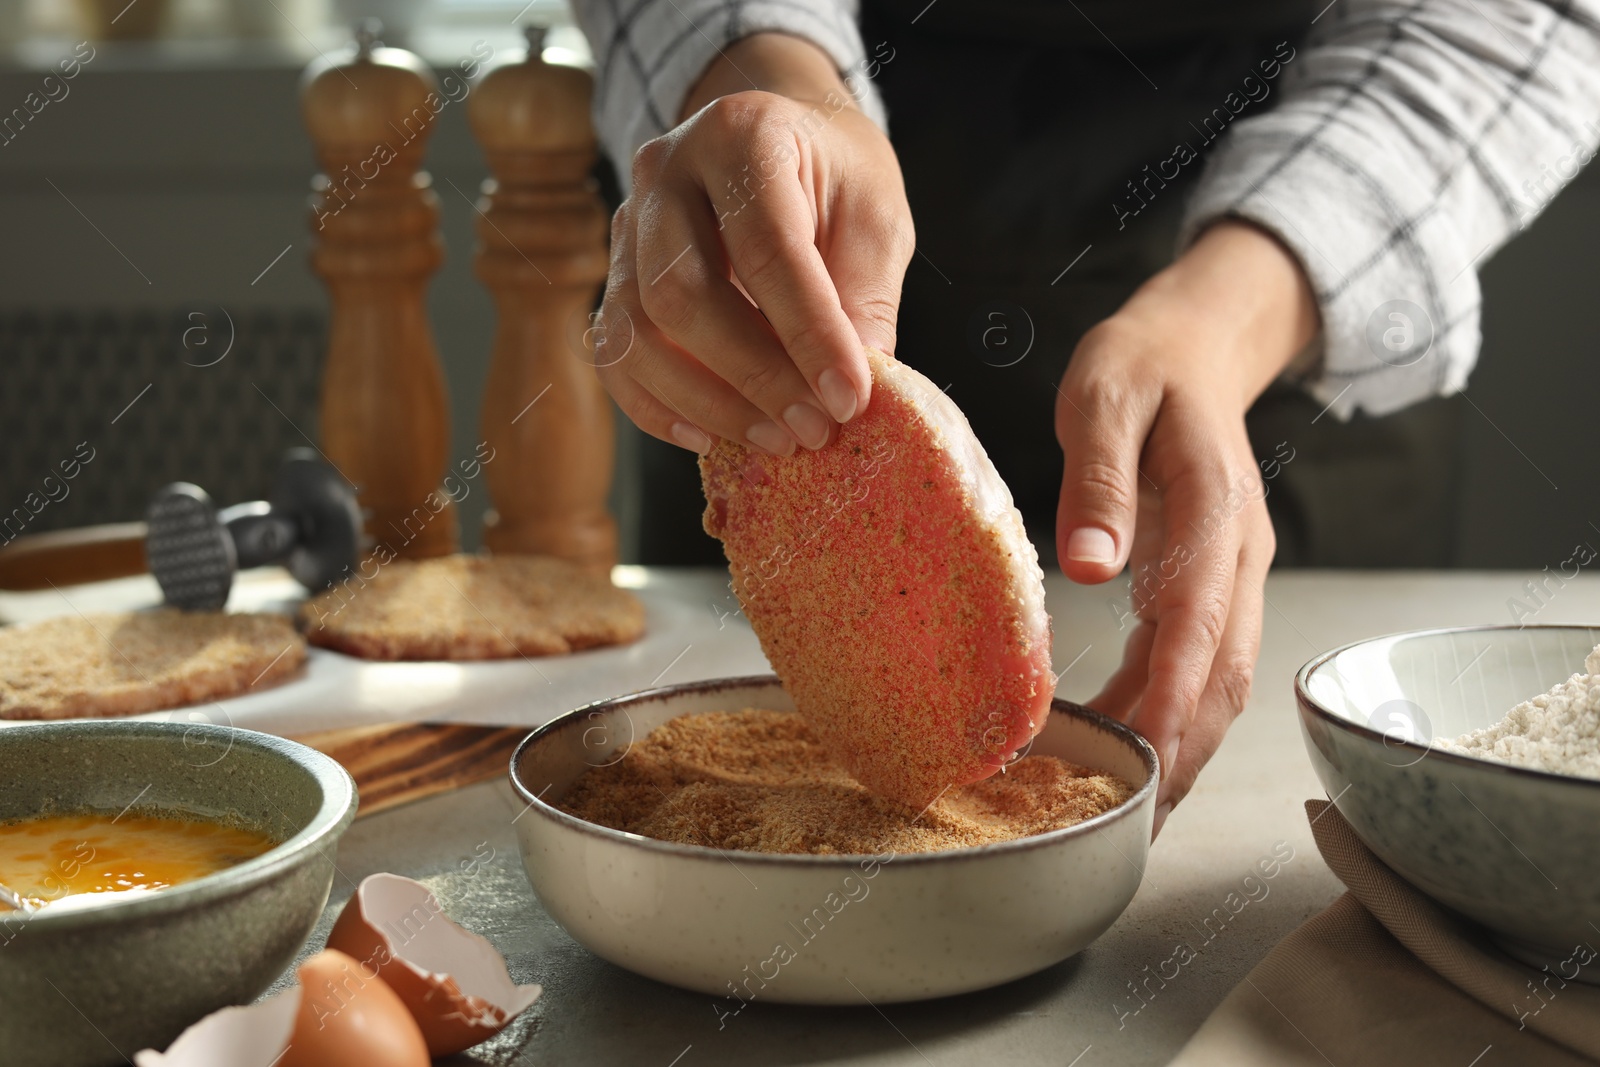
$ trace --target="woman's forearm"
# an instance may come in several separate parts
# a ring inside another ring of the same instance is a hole
[[[834,93],[834,101],[842,99],[847,106],[854,106],[853,98],[827,53],[817,46],[801,38],[787,34],[767,32],[745,37],[722,50],[688,94],[679,118],[680,123],[718,97],[751,90],[765,91],[800,101],[823,103]]]
[[[1306,275],[1295,256],[1273,236],[1247,221],[1223,218],[1211,226],[1173,264],[1147,281],[1117,314],[1138,319],[1147,317],[1169,323],[1181,316],[1187,333],[1205,338],[1224,358],[1218,361],[1219,372],[1232,375],[1231,388],[1246,408],[1288,365],[1320,330],[1319,310]]]

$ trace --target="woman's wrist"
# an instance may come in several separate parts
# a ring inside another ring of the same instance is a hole
[[[1184,351],[1193,352],[1198,344],[1217,356],[1216,368],[1227,388],[1237,393],[1243,409],[1253,402],[1320,330],[1320,313],[1308,280],[1296,257],[1275,237],[1250,222],[1228,218],[1214,223],[1171,265],[1146,282],[1117,314],[1137,321],[1153,320],[1158,329],[1179,331],[1168,335],[1185,337]]]
[[[718,97],[754,90],[769,92],[803,102],[828,105],[836,109],[842,99],[845,106],[854,106],[854,100],[828,53],[808,40],[784,33],[762,32],[743,38],[723,48],[687,94],[678,120],[682,122]]]

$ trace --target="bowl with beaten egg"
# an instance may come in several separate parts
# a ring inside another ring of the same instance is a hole
[[[322,911],[334,876],[334,846],[355,815],[355,784],[337,762],[303,745],[257,732],[210,724],[132,721],[78,721],[17,726],[0,733],[0,882],[16,896],[0,907],[0,1063],[85,1067],[124,1062],[137,1049],[166,1046],[184,1028],[215,1009],[253,1000],[289,965]]]

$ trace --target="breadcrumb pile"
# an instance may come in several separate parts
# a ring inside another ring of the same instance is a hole
[[[947,791],[924,811],[870,793],[829,756],[805,719],[797,713],[749,709],[688,715],[668,721],[638,742],[616,763],[586,771],[556,806],[586,821],[666,841],[732,850],[798,854],[867,854],[929,852],[991,844],[1060,829],[1101,814],[1125,802],[1135,791],[1129,782],[1048,756],[1024,756],[1001,774]]]

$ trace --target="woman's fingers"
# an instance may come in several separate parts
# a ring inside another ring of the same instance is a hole
[[[1185,794],[1246,700],[1260,635],[1263,579],[1275,549],[1259,473],[1251,457],[1243,420],[1246,409],[1319,329],[1315,298],[1298,263],[1273,238],[1247,224],[1224,221],[1212,227],[1171,266],[1148,281],[1110,318],[1085,335],[1063,380],[1056,427],[1067,457],[1057,535],[1063,569],[1076,581],[1106,581],[1130,553],[1137,562],[1147,553],[1146,538],[1159,528],[1162,546],[1153,567],[1135,566],[1131,615],[1147,622],[1146,604],[1154,604],[1154,631],[1142,626],[1130,639],[1127,660],[1098,699],[1116,714],[1132,708],[1132,723],[1162,755],[1156,826]],[[1129,527],[1136,479],[1161,493],[1162,523],[1154,524],[1141,512],[1136,535]],[[1148,642],[1142,674],[1136,659]]]
[[[853,186],[859,191],[861,176],[840,176],[852,161],[850,152],[835,142],[841,134],[882,139],[877,130],[863,131],[853,117],[818,106],[750,99],[761,94],[741,94],[720,99],[696,115],[690,144],[741,145],[734,158],[702,173],[708,193],[715,197],[729,180],[738,182],[738,209],[717,212],[721,238],[735,277],[771,325],[786,354],[806,382],[809,397],[797,392],[788,398],[791,404],[815,400],[834,420],[846,421],[863,408],[870,391],[870,376],[858,334],[843,308],[839,293],[818,249],[818,235],[837,227],[832,215]]]
[[[1147,682],[1149,657],[1155,633],[1156,612],[1153,598],[1155,567],[1161,555],[1163,523],[1160,495],[1141,478],[1137,513],[1129,560],[1129,583],[1127,600],[1113,601],[1119,632],[1126,633],[1122,663],[1089,704],[1095,710],[1126,723],[1133,721],[1141,695]]]
[[[625,375],[620,375],[607,383],[608,390],[622,412],[642,430],[660,439],[703,455],[715,444],[715,439],[662,402]]]
[[[908,213],[896,209],[906,202],[898,162],[888,141],[871,142],[864,139],[855,143],[880,148],[879,156],[855,163],[853,172],[841,180],[844,195],[836,196],[828,227],[818,229],[818,249],[836,288],[843,309],[862,344],[893,354],[896,343],[897,319],[903,279],[916,248],[914,226]],[[838,123],[869,121],[853,112],[839,115]],[[892,195],[886,196],[875,185],[892,181]],[[826,391],[830,370],[819,375]],[[872,182],[861,181],[860,173],[871,174]]]
[[[594,363],[603,384],[627,414],[653,435],[698,451],[706,439],[722,436],[750,442],[774,454],[788,454],[796,447],[792,436],[777,427],[730,385],[664,336],[643,310],[638,291],[634,210],[630,201],[618,209],[613,225],[612,262],[602,307]],[[670,422],[660,409],[671,413]]]
[[[672,132],[643,146],[633,160],[634,191],[614,222],[612,264],[604,314],[632,328],[626,359],[596,360],[603,381],[630,415],[638,411],[649,432],[680,443],[724,436],[778,454],[827,445],[839,425],[865,409],[871,385],[862,339],[892,349],[894,313],[913,242],[898,165],[881,131],[845,101],[812,106],[765,92],[742,92],[716,99]],[[700,433],[672,433],[678,421]]]
[[[1139,700],[1147,684],[1149,657],[1156,631],[1156,623],[1152,620],[1132,618],[1132,628],[1125,642],[1122,662],[1098,693],[1086,703],[1094,710],[1125,723],[1132,722],[1137,712]]]
[[[1062,570],[1075,582],[1102,582],[1118,575],[1129,555],[1140,475],[1139,459],[1162,399],[1160,389],[1150,389],[1120,368],[1107,371],[1117,363],[1134,364],[1121,349],[1123,343],[1101,325],[1081,342],[1058,392],[1055,424],[1065,463],[1057,523],[1058,555]]]
[[[1169,783],[1185,737],[1190,728],[1226,628],[1233,591],[1232,583],[1233,557],[1224,564],[1206,568],[1204,573],[1195,573],[1182,589],[1173,591],[1170,605],[1162,607],[1151,651],[1147,682],[1133,726],[1150,741],[1160,755],[1163,799],[1172,787]]]
[[[1275,549],[1258,471],[1239,460],[1249,454],[1244,440],[1225,444],[1232,427],[1216,426],[1203,405],[1188,405],[1168,399],[1143,446],[1142,458],[1153,484],[1141,473],[1136,526],[1127,539],[1132,561],[1128,602],[1119,605],[1118,618],[1135,626],[1127,638],[1122,663],[1090,705],[1131,725],[1149,740],[1161,759],[1155,828],[1158,832],[1174,805],[1183,799],[1248,699],[1254,662],[1259,648],[1263,602],[1260,590]]]
[[[641,304],[652,325],[681,352],[698,354],[697,359],[767,416],[750,428],[714,427],[718,432],[772,451],[785,432],[807,448],[821,448],[830,440],[835,424],[812,394],[810,386],[758,309],[730,282],[728,264],[701,188],[685,181],[659,184],[639,205],[637,268]]]
[[[1236,698],[1235,714],[1247,693],[1259,625],[1259,607],[1251,608],[1249,600],[1237,604],[1235,594],[1246,540],[1245,524],[1256,521],[1246,510],[1260,507],[1260,483],[1253,466],[1245,475],[1229,475],[1235,467],[1227,457],[1187,443],[1186,434],[1175,433],[1183,454],[1175,460],[1164,504],[1169,520],[1164,558],[1156,566],[1159,584],[1155,597],[1158,625],[1151,651],[1147,687],[1134,724],[1162,756],[1161,800],[1179,797],[1188,786],[1173,776],[1196,721],[1209,730],[1220,709],[1216,702]]]
[[[1188,794],[1199,774],[1219,748],[1230,725],[1242,711],[1248,699],[1261,635],[1263,603],[1261,589],[1274,551],[1270,526],[1263,517],[1259,522],[1266,526],[1264,537],[1259,529],[1248,532],[1241,546],[1228,621],[1193,718],[1183,737],[1175,764],[1158,792],[1156,834],[1169,811]]]

